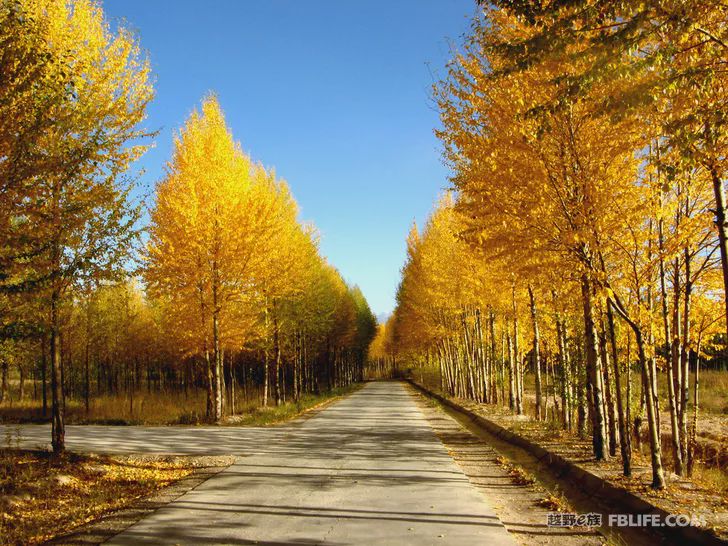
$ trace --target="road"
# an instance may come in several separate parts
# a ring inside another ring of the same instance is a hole
[[[486,498],[472,486],[445,449],[403,384],[392,382],[368,383],[364,388],[306,420],[279,427],[261,428],[209,427],[67,427],[67,447],[72,450],[198,454],[237,454],[236,463],[113,538],[108,544],[119,545],[156,544],[365,545],[511,545],[515,543],[488,504]],[[23,445],[32,446],[47,442],[48,427],[22,427]]]

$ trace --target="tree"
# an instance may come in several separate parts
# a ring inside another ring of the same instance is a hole
[[[122,27],[112,33],[98,4],[87,0],[64,3],[28,0],[11,7],[4,3],[4,13],[14,20],[10,32],[19,27],[34,34],[23,39],[30,45],[16,48],[32,60],[27,73],[14,73],[10,93],[14,98],[31,105],[31,110],[20,118],[25,139],[16,141],[4,158],[19,158],[21,168],[9,161],[11,193],[22,206],[3,218],[6,240],[20,241],[20,247],[9,260],[14,267],[12,276],[5,275],[4,291],[15,292],[44,289],[49,310],[48,326],[51,345],[51,378],[53,405],[52,442],[55,453],[64,451],[64,432],[60,370],[60,308],[76,284],[86,279],[113,276],[124,258],[136,233],[134,227],[140,209],[128,200],[132,184],[123,178],[125,171],[145,149],[139,141],[146,134],[138,128],[153,93],[149,80],[149,66],[131,33]],[[24,90],[18,96],[12,86]]]
[[[618,92],[606,94],[600,102],[603,109],[617,115],[644,119],[646,110],[653,111],[650,122],[666,148],[675,150],[688,165],[704,169],[711,184],[724,287],[725,322],[728,332],[728,256],[724,181],[726,148],[728,144],[728,118],[726,114],[726,88],[728,77],[724,68],[728,52],[728,31],[725,24],[725,7],[719,3],[703,0],[684,2],[648,1],[641,4],[589,0],[577,2],[526,3],[494,2],[496,8],[516,18],[531,31],[517,37],[499,41],[497,48],[512,61],[511,66],[521,69],[538,63],[564,59],[563,68],[552,77],[563,82],[560,94],[545,107],[593,93],[593,88],[618,81]]]
[[[175,140],[175,147],[166,178],[157,185],[156,205],[151,214],[150,238],[146,251],[145,278],[153,294],[166,294],[179,316],[197,316],[197,321],[187,321],[188,333],[179,332],[177,336],[189,339],[188,352],[203,356],[207,369],[208,391],[208,418],[218,422],[222,417],[222,355],[221,339],[225,336],[226,319],[236,301],[259,273],[256,269],[260,218],[262,203],[253,164],[234,141],[215,96],[210,96],[203,101],[200,113],[194,111]]]
[[[494,2],[475,20],[463,49],[450,63],[448,77],[434,89],[444,126],[438,131],[456,190],[449,238],[436,235],[447,213],[438,207],[422,234],[411,233],[394,322],[396,349],[412,352],[412,361],[427,366],[427,344],[452,337],[459,321],[463,339],[440,351],[443,391],[486,401],[498,389],[477,386],[481,375],[493,378],[495,315],[503,318],[500,367],[510,371],[509,404],[519,412],[521,365],[531,363],[536,385],[534,413],[540,419],[559,404],[554,393],[558,370],[561,379],[561,419],[567,429],[576,405],[580,435],[591,429],[593,453],[598,460],[621,453],[624,475],[631,474],[631,341],[635,341],[641,377],[641,406],[647,410],[653,487],[664,488],[659,421],[658,360],[666,360],[675,471],[681,474],[686,454],[689,365],[695,331],[692,306],[697,285],[714,270],[721,234],[711,231],[708,218],[720,192],[710,197],[720,139],[709,142],[704,129],[719,126],[722,80],[720,7],[699,2],[685,25],[676,14],[677,5],[649,1],[638,11],[629,3],[580,2],[539,4]],[[527,289],[533,342],[524,360],[519,340]],[[477,314],[484,302],[496,302],[490,315],[489,343],[482,343]],[[456,322],[448,306],[476,309],[472,337],[466,313]],[[677,81],[696,83],[685,91],[674,86]],[[509,307],[502,305],[505,292],[512,294]],[[580,299],[569,296],[580,287]],[[654,328],[659,316],[665,328]],[[428,321],[431,307],[436,318]]]
[[[300,374],[304,373],[304,331],[312,328],[299,317],[313,314],[305,307],[316,304],[307,294],[317,292],[322,273],[313,229],[299,224],[297,206],[286,184],[275,176],[275,172],[253,163],[234,140],[215,96],[204,99],[200,112],[194,112],[178,135],[166,178],[158,184],[156,205],[151,214],[150,238],[145,254],[145,279],[152,297],[165,299],[174,318],[172,335],[182,341],[187,354],[205,362],[208,390],[208,419],[221,421],[224,410],[225,374],[224,355],[258,343],[263,351],[263,405],[267,405],[272,361],[274,395],[278,405],[283,401],[287,348],[293,345],[294,396],[298,396]],[[324,316],[333,316],[326,329],[340,328],[347,334],[337,342],[339,351],[355,345],[351,332],[357,329],[354,304],[341,293],[334,309],[325,311]],[[347,287],[336,273],[336,279],[327,279],[325,288],[346,291]],[[350,365],[350,357],[338,358],[337,363]],[[368,342],[368,334],[363,332],[359,343]]]

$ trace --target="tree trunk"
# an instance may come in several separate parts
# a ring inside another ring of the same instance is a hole
[[[281,352],[279,334],[279,327],[276,313],[274,308],[273,320],[274,336],[274,391],[276,403],[276,406],[280,406],[282,402],[281,395],[280,375],[281,361]]]
[[[515,410],[516,398],[516,383],[515,372],[514,351],[512,338],[510,333],[507,334],[508,358],[509,386],[509,406],[511,410]]]
[[[562,378],[561,385],[561,402],[562,400],[561,415],[562,422],[564,430],[571,430],[572,426],[571,419],[571,379],[570,366],[568,360],[566,344],[566,327],[558,311],[555,318],[558,349],[559,366],[561,367],[561,374]],[[557,297],[554,292],[554,299]]]
[[[130,420],[133,419],[134,395],[134,389],[133,374],[127,372],[127,389],[129,396],[129,414]]]
[[[265,322],[264,359],[263,388],[263,400],[262,405],[266,408],[268,404],[269,384],[269,350],[268,345],[269,337],[269,310],[266,296],[265,311],[264,309],[265,317]]]
[[[680,357],[681,381],[677,395],[677,400],[679,408],[678,415],[678,421],[680,433],[680,449],[682,461],[686,461],[687,457],[688,434],[687,425],[687,418],[689,394],[689,351],[691,340],[690,332],[691,326],[690,318],[691,310],[691,300],[693,283],[691,277],[691,255],[686,247],[684,251],[685,273],[684,301],[683,318],[683,340]]]
[[[52,419],[52,446],[54,453],[59,454],[63,453],[65,449],[65,436],[63,396],[61,370],[60,319],[59,315],[60,295],[57,289],[53,288],[51,295],[51,313],[50,336],[51,366]]]
[[[480,365],[480,371],[481,375],[480,382],[480,401],[493,403],[493,399],[497,399],[497,391],[492,388],[496,385],[495,370],[491,354],[487,331],[485,335],[483,333],[480,310],[476,308],[476,327],[477,353]]]
[[[659,406],[656,394],[657,385],[656,380],[657,371],[654,356],[648,359],[646,355],[645,346],[641,327],[633,321],[629,317],[619,301],[613,297],[611,301],[614,308],[630,327],[633,331],[637,345],[639,361],[642,369],[642,380],[643,394],[642,399],[647,412],[653,478],[652,487],[656,489],[661,489],[665,487],[664,474],[662,464],[660,430],[658,418]],[[652,296],[648,289],[647,300],[648,308],[652,312]],[[638,418],[635,418],[635,424],[636,434],[639,439]],[[650,343],[652,343],[652,333],[650,324],[649,337]]]
[[[506,376],[505,378],[506,370],[506,335],[504,331],[501,331],[501,352],[499,364],[500,372],[501,389],[501,393],[500,400],[501,404],[505,404],[506,398]]]
[[[512,285],[512,298],[513,306],[514,328],[513,338],[514,350],[514,368],[516,380],[516,412],[519,416],[523,414],[523,381],[522,366],[520,360],[518,318],[517,311],[516,296],[515,281]]]
[[[533,289],[529,283],[528,289],[530,304],[530,310],[532,321],[533,336],[532,359],[534,369],[535,381],[535,391],[536,401],[535,414],[537,420],[544,420],[541,372],[540,345],[537,311]]]
[[[208,330],[206,308],[204,296],[204,290],[201,284],[198,287],[198,292],[200,307],[200,323],[203,334],[203,344],[202,349],[205,367],[206,385],[206,418],[209,421],[214,419],[214,380],[212,370],[212,363],[210,357],[208,335]],[[151,388],[151,369],[148,369],[147,378],[147,386],[148,392]]]
[[[220,390],[221,402],[221,417],[225,417],[228,413],[228,385],[229,387],[227,376],[225,362],[225,348],[220,348],[220,378],[221,386]]]
[[[696,351],[695,378],[694,389],[693,416],[690,437],[687,454],[687,472],[688,476],[692,475],[694,463],[694,455],[697,438],[697,428],[699,408],[699,383],[700,361],[700,355],[702,340],[702,330],[698,336]]]
[[[679,300],[680,292],[680,275],[679,262],[677,257],[674,262],[672,329],[672,338],[669,345],[670,349],[667,364],[668,386],[668,396],[671,431],[671,438],[674,467],[676,475],[683,475],[683,459],[680,447],[681,443],[679,424],[679,396],[681,381],[681,375],[679,367],[681,334],[681,328]]]
[[[623,476],[631,476],[631,440],[628,430],[629,419],[625,415],[622,393],[620,364],[619,363],[614,319],[611,302],[607,302],[607,324],[609,332],[610,344],[612,355],[612,360],[614,367],[614,378],[616,399],[618,418],[619,442],[622,460],[623,472]],[[629,367],[629,359],[627,363]]]
[[[728,248],[726,228],[726,200],[722,181],[717,162],[712,162],[709,166],[709,170],[713,185],[715,201],[715,224],[718,230],[720,254],[721,258],[721,267],[724,289],[724,304],[726,327],[726,334],[728,337]]]
[[[213,363],[211,358],[209,349],[205,345],[204,352],[204,358],[206,382],[206,416],[209,422],[214,419],[214,388],[213,367]]]
[[[21,403],[24,399],[25,395],[25,369],[23,365],[18,366],[19,374],[19,394],[18,399]]]
[[[465,311],[461,311],[462,344],[461,353],[464,366],[465,366],[466,377],[467,383],[465,396],[477,401],[478,400],[474,378],[473,361],[472,355],[473,353],[472,348],[473,342],[469,333],[467,324]]]
[[[1,376],[0,381],[0,403],[3,403],[7,399],[9,399],[8,378],[8,370],[9,366],[6,358],[2,358],[0,361],[0,372]]]
[[[587,431],[585,399],[586,369],[585,369],[583,351],[584,353],[585,335],[581,336],[582,343],[577,343],[575,347],[576,353],[575,357],[572,361],[572,376],[574,384],[576,405],[577,423],[578,434],[581,439],[585,439]]]
[[[87,418],[90,410],[90,327],[87,322],[87,329],[85,346],[84,365],[84,393],[85,411]],[[87,314],[87,320],[90,324],[90,318]]]
[[[212,319],[213,333],[213,359],[212,368],[213,390],[213,418],[214,422],[219,422],[222,417],[221,371],[219,329],[219,320],[217,310],[214,310]]]
[[[610,360],[610,353],[607,348],[607,334],[602,316],[599,335],[600,351],[602,362],[605,409],[605,415],[607,418],[608,429],[609,449],[610,456],[616,456],[616,451],[618,443],[617,436],[617,421],[616,408],[612,391],[612,382]]]
[[[294,338],[294,347],[293,370],[293,398],[296,403],[299,399],[300,363],[300,343],[299,336],[298,332],[294,330],[293,336]]]
[[[641,332],[635,332],[640,362],[642,367],[643,387],[648,424],[653,478],[652,487],[656,489],[663,489],[665,485],[663,467],[662,468],[660,433],[656,417],[656,413],[657,409],[654,403],[654,392],[653,394],[654,383],[650,375],[655,374],[656,372],[654,359],[647,359],[643,343]]]
[[[591,393],[590,410],[592,425],[592,438],[593,452],[596,460],[606,460],[608,456],[607,444],[606,440],[605,417],[603,412],[601,360],[599,356],[596,328],[593,314],[592,289],[591,280],[585,273],[582,277],[582,293],[585,330],[587,382],[587,394]]]
[[[626,334],[627,338],[626,359],[626,364],[625,368],[626,372],[626,397],[625,420],[625,429],[627,441],[629,442],[630,454],[630,458],[632,451],[632,433],[631,435],[632,427],[632,373],[631,348],[632,338],[631,331],[627,329]]]
[[[490,361],[489,369],[491,377],[491,397],[490,402],[496,404],[499,402],[498,389],[498,382],[495,377],[496,359],[495,315],[491,308],[489,311],[489,334],[490,340],[489,363]],[[501,394],[501,404],[503,401],[503,395],[504,383],[502,375],[503,367],[502,360],[499,367],[501,374],[500,380]]]
[[[41,340],[41,366],[42,388],[42,413],[43,417],[46,417],[48,412],[47,385],[47,354],[46,341],[47,337],[43,333]]]
[[[236,385],[237,377],[236,379],[235,369],[234,365],[235,361],[232,351],[230,353],[229,373],[230,395],[230,407],[231,415],[236,415]]]

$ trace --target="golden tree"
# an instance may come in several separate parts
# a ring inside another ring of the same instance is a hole
[[[146,134],[138,128],[153,93],[149,78],[149,66],[132,34],[122,26],[112,33],[98,4],[89,0],[66,2],[26,0],[2,4],[2,17],[11,23],[2,27],[2,40],[23,64],[6,65],[8,79],[3,78],[3,91],[10,99],[5,106],[22,114],[11,119],[3,115],[4,124],[15,118],[20,139],[2,140],[3,183],[8,185],[9,212],[3,206],[0,233],[10,243],[10,253],[3,256],[4,291],[14,293],[43,289],[50,312],[51,378],[53,399],[52,442],[56,453],[64,450],[64,429],[60,379],[60,307],[72,288],[86,277],[113,276],[134,238],[138,207],[129,202],[130,187],[122,175],[146,147],[138,142]]]

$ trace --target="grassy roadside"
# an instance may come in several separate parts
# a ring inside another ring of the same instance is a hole
[[[298,402],[291,401],[283,403],[279,406],[271,406],[265,407],[261,406],[251,407],[247,412],[227,418],[225,424],[237,426],[267,426],[279,424],[302,416],[307,413],[320,409],[358,390],[363,387],[364,383],[356,383],[346,387],[336,388],[328,392],[316,395],[312,394],[304,394]]]
[[[65,415],[66,425],[190,425],[205,424],[206,393],[199,388],[185,394],[181,392],[137,392],[131,397],[124,395],[93,397],[87,413],[83,401],[71,399],[66,401]],[[286,402],[277,407],[272,405],[265,408],[260,406],[261,395],[258,391],[249,392],[249,399],[241,397],[236,405],[236,415],[226,418],[226,424],[257,426],[278,423],[295,417],[320,403],[343,396],[357,389],[357,384],[317,395],[304,394],[299,402]],[[49,415],[43,416],[39,401],[28,398],[22,401],[14,400],[0,405],[0,424],[33,424],[49,422]]]

